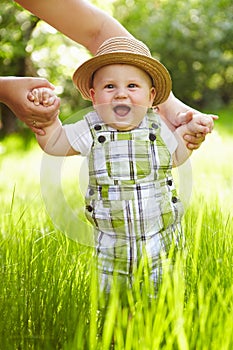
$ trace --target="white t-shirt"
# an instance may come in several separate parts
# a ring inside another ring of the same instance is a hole
[[[83,156],[88,156],[91,150],[93,139],[87,122],[85,119],[72,124],[68,124],[64,125],[64,130],[72,148],[78,152]],[[160,117],[161,127],[161,136],[167,147],[171,155],[174,153],[178,145],[177,141],[174,135]],[[140,125],[139,128],[143,128],[145,123],[145,118]],[[110,130],[114,130],[113,128],[109,128]]]

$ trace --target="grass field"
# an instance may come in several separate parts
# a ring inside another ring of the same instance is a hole
[[[40,176],[42,153],[34,143],[25,151],[21,139],[14,136],[0,144],[0,192],[1,204],[0,227],[0,263],[1,269],[0,280],[0,350],[17,350],[36,349],[40,350],[61,349],[67,350],[90,349],[133,349],[138,350],[175,349],[184,350],[193,349],[208,350],[233,349],[233,219],[232,215],[233,203],[233,141],[232,136],[233,130],[230,113],[224,112],[224,120],[218,124],[214,133],[210,135],[200,149],[192,155],[191,172],[186,190],[193,193],[189,200],[183,223],[186,237],[185,247],[176,255],[172,273],[166,271],[155,298],[147,298],[151,292],[149,283],[145,276],[136,275],[134,288],[126,291],[127,303],[123,305],[116,285],[113,289],[108,301],[108,307],[101,313],[100,306],[104,308],[106,301],[98,292],[92,249],[79,244],[62,233],[59,226],[55,226],[47,212],[41,195]],[[75,159],[64,164],[64,196],[71,209],[75,212],[81,201],[77,188],[77,178],[74,174],[79,161]],[[142,278],[145,281],[142,288],[139,283]]]

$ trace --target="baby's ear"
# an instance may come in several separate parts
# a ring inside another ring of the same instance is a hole
[[[93,105],[95,105],[95,92],[94,88],[90,88],[89,92]]]
[[[150,104],[152,104],[148,107],[152,107],[153,105],[154,100],[156,95],[156,91],[155,87],[152,87],[150,90]]]

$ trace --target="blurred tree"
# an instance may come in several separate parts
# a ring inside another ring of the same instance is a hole
[[[116,0],[114,15],[130,32],[143,41],[150,47],[153,55],[161,60],[170,71],[173,81],[173,90],[177,97],[189,104],[201,108],[209,105],[213,108],[232,102],[233,94],[233,46],[232,42],[233,32],[232,22],[233,18],[233,0],[192,0],[188,1],[182,0],[147,0],[146,7],[144,0]]]
[[[0,74],[5,75],[26,76],[31,67],[30,58],[25,52],[25,48],[33,30],[38,22],[37,18],[33,16],[29,16],[28,12],[23,12],[17,9],[18,8],[8,1],[2,0],[0,4],[0,39],[1,43],[0,52]],[[16,118],[6,105],[1,104],[1,124],[2,122],[1,134],[6,134],[16,130]]]
[[[56,93],[59,94],[62,99],[61,108],[61,119],[67,118],[70,114],[74,113],[77,109],[81,109],[88,106],[89,102],[83,100],[81,96],[73,85],[72,78],[73,73],[79,64],[90,56],[86,49],[66,37],[44,22],[40,21],[34,30],[26,47],[26,51],[30,54],[31,60],[38,76],[47,78],[52,83],[56,86]]]

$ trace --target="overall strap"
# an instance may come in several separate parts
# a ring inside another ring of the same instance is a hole
[[[149,129],[156,130],[160,132],[161,126],[161,122],[160,117],[152,108],[148,108],[146,117],[148,125],[147,123]]]
[[[99,116],[96,112],[97,111],[92,111],[85,115],[85,119],[87,122],[89,126],[93,139],[97,138],[96,137],[97,132],[101,131],[106,131],[108,130],[107,126]]]

